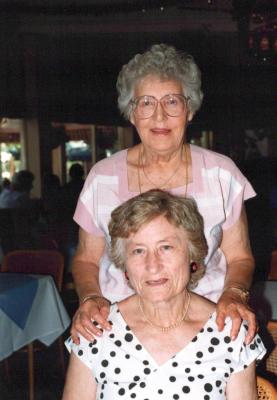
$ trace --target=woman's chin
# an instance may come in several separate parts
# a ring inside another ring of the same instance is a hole
[[[151,287],[150,291],[149,289],[140,295],[143,300],[148,301],[152,303],[170,301],[174,296],[173,292],[172,294],[167,288],[167,290],[156,287]]]

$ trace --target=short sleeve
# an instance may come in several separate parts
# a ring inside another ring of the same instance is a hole
[[[237,347],[234,355],[235,359],[234,369],[233,373],[239,372],[246,368],[253,362],[256,360],[257,362],[261,360],[265,354],[266,350],[262,341],[259,335],[257,334],[249,345],[245,345],[244,340],[247,333],[248,326],[246,322],[243,322],[240,331],[238,338],[235,342]]]
[[[222,226],[224,230],[228,229],[238,221],[245,201],[251,198],[257,196],[252,186],[245,176],[241,172],[235,164],[229,159],[228,168],[229,170],[221,168],[220,173],[220,178],[224,200],[224,206],[226,214],[226,219]]]
[[[79,335],[80,340],[80,344],[78,345],[75,344],[70,337],[65,341],[65,346],[71,354],[71,350],[90,370],[97,364],[98,356],[99,358],[101,340],[94,339],[94,341],[90,342],[81,335]]]
[[[99,236],[104,236],[104,234],[100,228],[97,222],[97,214],[99,205],[98,202],[98,195],[97,174],[94,166],[90,172],[86,179],[85,183],[79,197],[76,208],[73,218],[76,223],[83,229],[87,232],[94,235]]]
[[[107,226],[113,209],[121,203],[119,192],[120,168],[120,161],[122,164],[122,160],[125,153],[122,151],[106,159],[104,159],[95,164],[87,177],[79,197],[76,209],[73,217],[76,223],[89,234],[97,236],[108,236],[108,230]]]
[[[83,202],[80,195],[73,218],[76,223],[83,229],[87,232],[92,234],[96,236],[104,236],[104,234],[101,229],[99,229],[96,225],[94,221],[94,219],[86,205]]]

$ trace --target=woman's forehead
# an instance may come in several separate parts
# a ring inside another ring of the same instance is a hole
[[[162,215],[152,219],[152,220],[143,224],[137,231],[130,234],[128,239],[133,240],[139,238],[143,239],[145,242],[149,241],[154,238],[162,240],[163,236],[164,238],[175,237],[186,238],[186,232],[182,226],[177,226],[174,222],[169,220],[163,215]]]
[[[135,96],[138,96],[146,94],[150,95],[158,90],[163,90],[168,93],[182,93],[182,87],[180,82],[175,79],[173,79],[166,77],[161,77],[157,75],[151,74],[142,78],[137,81],[134,87],[134,92]]]

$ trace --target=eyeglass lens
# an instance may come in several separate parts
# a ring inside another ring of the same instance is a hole
[[[165,113],[170,116],[176,117],[182,114],[184,110],[185,106],[185,97],[181,95],[173,94],[169,94],[162,97],[159,101],[153,96],[142,96],[138,98],[134,101],[135,106],[134,108],[134,112],[138,118],[150,118],[154,113],[156,109],[158,103],[160,103]]]

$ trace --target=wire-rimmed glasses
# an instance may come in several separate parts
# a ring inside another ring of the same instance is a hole
[[[156,110],[158,103],[160,103],[163,110],[167,115],[173,117],[177,117],[181,115],[184,111],[187,106],[187,101],[188,103],[189,98],[181,94],[167,94],[159,100],[152,96],[148,95],[140,96],[135,99],[131,101],[132,109],[135,116],[140,119],[146,119],[152,117],[152,116]]]

